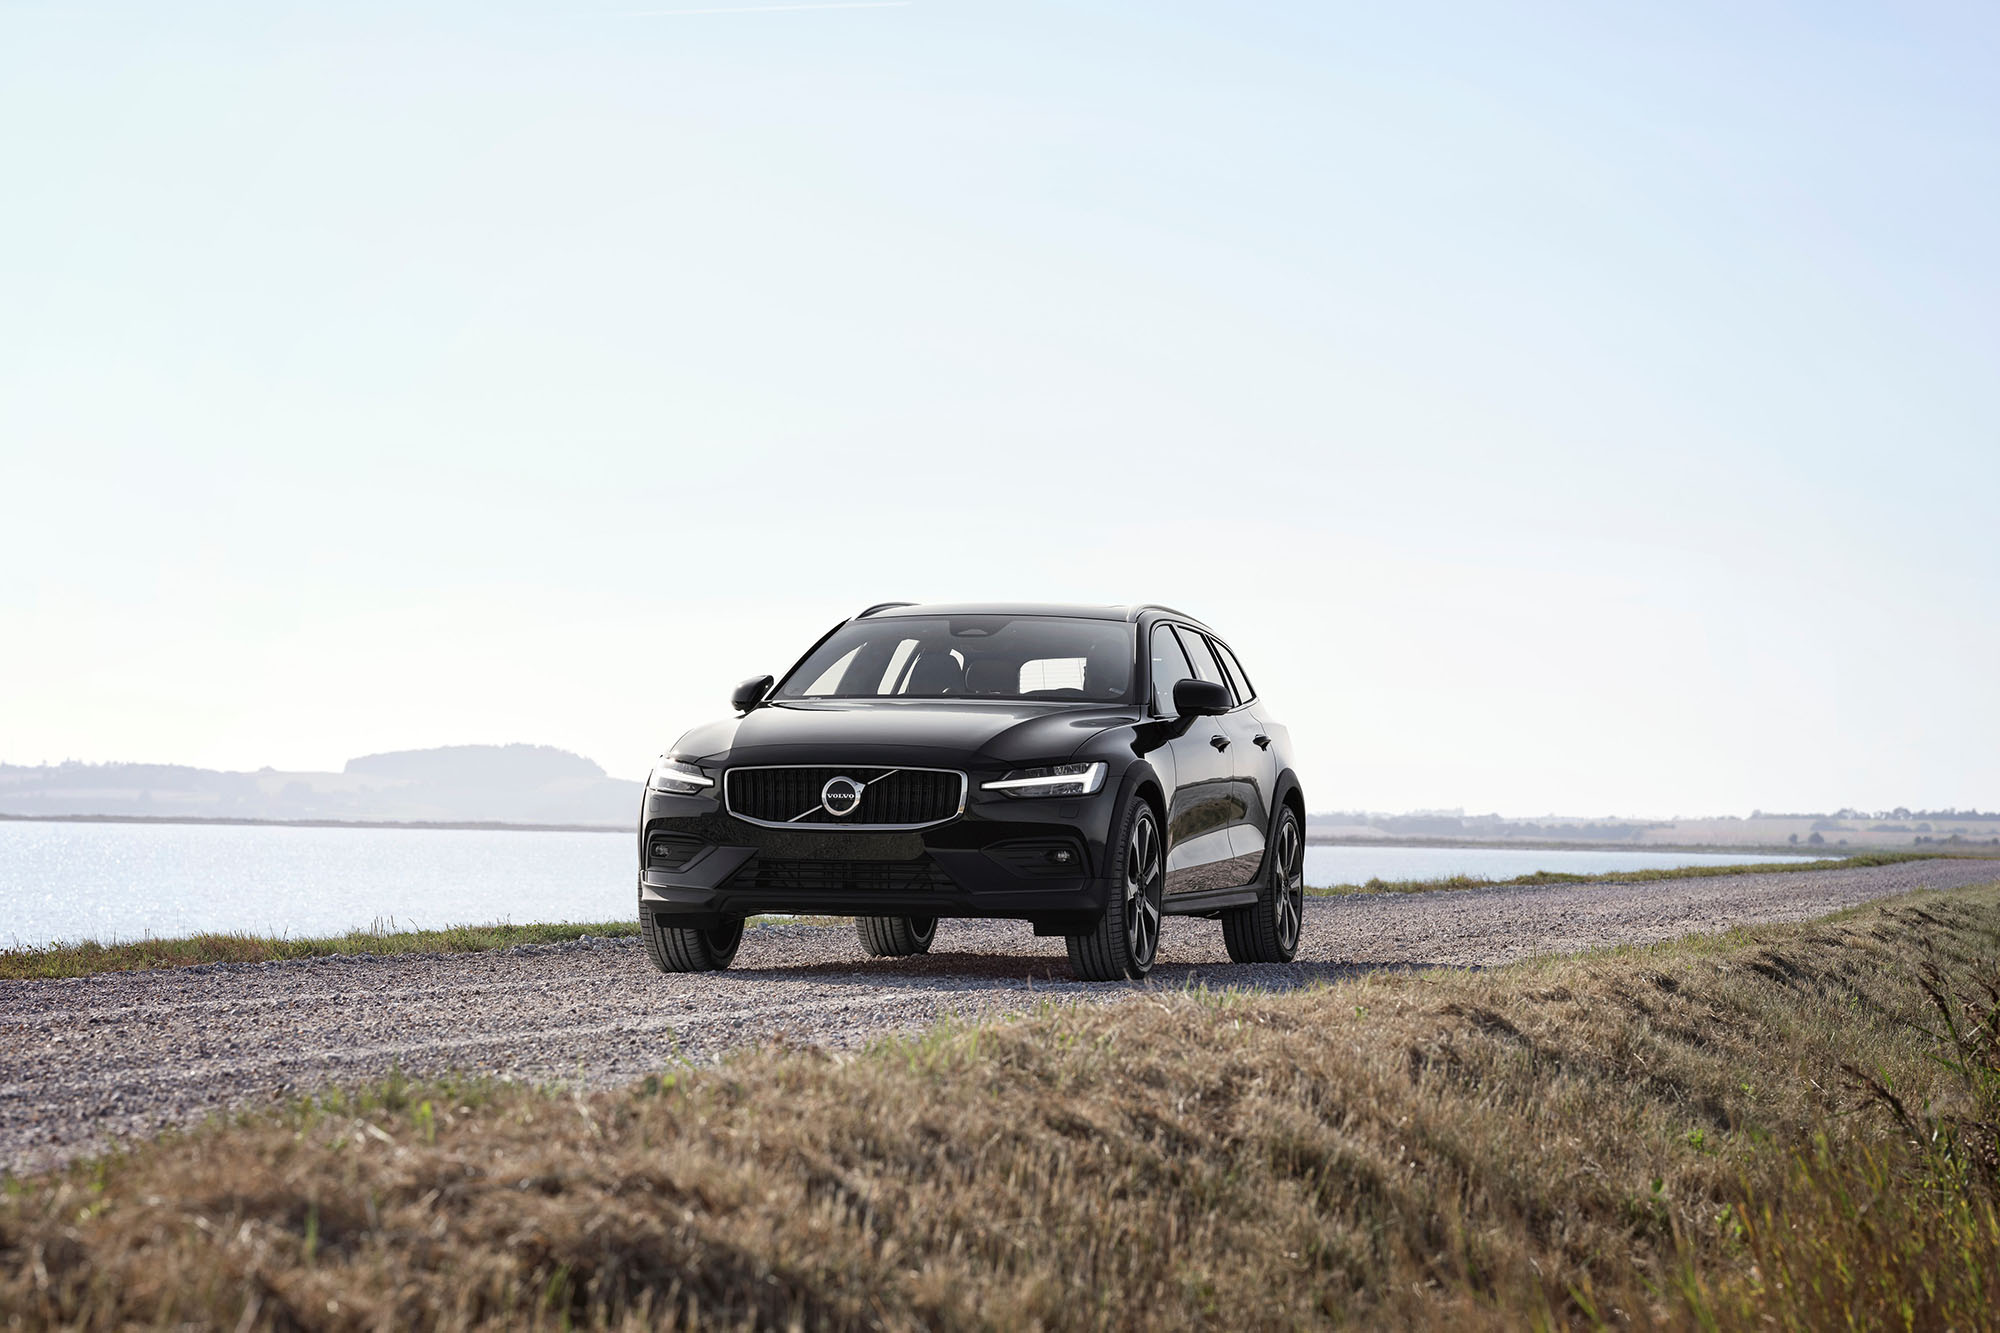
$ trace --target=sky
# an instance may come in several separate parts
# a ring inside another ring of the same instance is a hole
[[[722,714],[738,679],[783,669],[829,626],[878,600],[1168,602],[1217,626],[1291,730],[1310,808],[1653,815],[2000,803],[2000,11],[1983,4],[1404,4],[913,0],[910,4],[112,3],[0,3],[0,761],[122,760],[317,770],[386,748],[523,741],[564,746],[635,777],[685,729]]]

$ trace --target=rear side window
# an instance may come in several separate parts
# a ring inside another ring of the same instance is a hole
[[[1162,624],[1154,629],[1151,640],[1151,671],[1155,702],[1161,713],[1173,714],[1173,687],[1181,680],[1194,678],[1179,641],[1169,626]]]
[[[1036,659],[1023,663],[1019,670],[1018,692],[1024,696],[1051,690],[1084,690],[1088,660],[1082,657]]]
[[[1209,639],[1218,660],[1230,677],[1230,684],[1240,702],[1248,702],[1255,697],[1254,687],[1231,649],[1219,639]]]
[[[905,692],[910,673],[915,664],[919,642],[914,639],[903,639],[891,654],[876,692],[883,695],[893,695]]]
[[[1203,635],[1188,629],[1181,629],[1180,636],[1195,673],[1201,680],[1227,687],[1227,682]]]

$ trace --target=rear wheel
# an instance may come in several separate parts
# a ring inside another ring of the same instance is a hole
[[[864,916],[856,919],[857,930],[863,947],[870,955],[881,957],[911,956],[928,952],[935,937],[936,917]]]
[[[1143,798],[1134,796],[1121,822],[1122,836],[1114,845],[1113,888],[1105,914],[1093,932],[1066,937],[1073,972],[1082,980],[1107,981],[1144,978],[1155,962],[1160,932],[1164,878],[1164,850],[1156,815]]]
[[[1229,910],[1221,915],[1228,955],[1237,963],[1289,963],[1297,955],[1302,929],[1304,890],[1303,858],[1304,842],[1298,817],[1290,808],[1282,810],[1256,904]]]
[[[737,953],[745,929],[742,919],[729,921],[714,929],[701,929],[673,926],[669,920],[643,911],[639,920],[647,953],[654,966],[663,973],[684,973],[720,970],[728,967]]]

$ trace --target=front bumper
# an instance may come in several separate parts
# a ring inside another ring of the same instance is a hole
[[[975,778],[963,812],[949,821],[914,831],[858,832],[823,828],[791,830],[761,826],[729,815],[717,798],[647,793],[640,828],[639,909],[683,926],[712,927],[728,919],[768,912],[829,915],[1022,918],[1048,933],[1088,930],[1106,909],[1106,847],[1117,795],[1108,789],[1089,797],[1018,799],[979,790]],[[672,855],[656,855],[656,842]]]

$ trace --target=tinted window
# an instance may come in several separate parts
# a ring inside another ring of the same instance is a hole
[[[1019,669],[1019,689],[1023,695],[1055,689],[1083,689],[1087,678],[1087,659],[1079,657],[1066,658],[1045,658],[1024,662]]]
[[[884,694],[899,694],[905,691],[909,676],[915,665],[919,641],[905,637],[893,651],[878,686],[878,692]]]
[[[979,615],[956,617],[890,617],[856,620],[836,631],[787,677],[774,694],[775,698],[971,697],[1125,702],[1132,689],[1134,629],[1127,623],[1097,620]]]
[[[810,683],[803,688],[802,693],[808,696],[828,696],[837,693],[842,680],[852,667],[860,649],[856,648],[849,651],[828,664],[810,679]]]
[[[1209,648],[1203,635],[1188,629],[1181,629],[1180,636],[1196,675],[1201,679],[1211,683],[1228,685],[1221,670]]]
[[[1230,683],[1240,702],[1247,702],[1255,697],[1254,688],[1231,649],[1219,640],[1210,638],[1210,643],[1218,659],[1230,677]]]
[[[1193,678],[1193,673],[1178,641],[1169,626],[1162,624],[1154,629],[1151,642],[1152,665],[1152,678],[1155,702],[1162,713],[1171,714],[1175,711],[1173,705],[1173,688],[1181,680]]]

